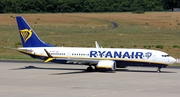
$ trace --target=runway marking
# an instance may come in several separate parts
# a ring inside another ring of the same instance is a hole
[[[98,86],[107,86],[109,84],[101,84]]]
[[[134,91],[140,91],[144,89],[142,89],[137,89]]]
[[[171,89],[173,87],[166,86],[168,87],[164,87],[167,89]]]
[[[102,93],[104,94],[100,94],[102,95],[106,95],[108,93]]]
[[[149,90],[153,90],[157,88],[149,88]]]
[[[124,84],[118,84],[116,85],[122,86]]]
[[[111,93],[113,93],[114,94],[119,92],[115,91]]]
[[[92,97],[98,96],[96,95],[92,95]]]
[[[169,82],[165,81],[165,82],[162,83],[164,84],[168,84],[172,82]]]
[[[39,90],[43,88],[37,87],[32,89]]]
[[[126,90],[123,90],[125,91],[121,91],[124,92],[130,92]]]
[[[20,91],[25,89],[22,88],[13,89],[16,91]]]
[[[147,82],[147,84],[154,84],[156,82]]]

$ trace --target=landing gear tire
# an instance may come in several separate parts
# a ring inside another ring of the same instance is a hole
[[[157,70],[158,73],[162,72],[160,71],[162,70]]]
[[[87,71],[90,72],[94,71],[93,70],[93,67],[89,66],[88,68],[87,66]]]

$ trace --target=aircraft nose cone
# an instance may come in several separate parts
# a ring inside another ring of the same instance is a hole
[[[174,64],[176,61],[176,59],[172,57],[169,59],[169,63],[172,64]]]

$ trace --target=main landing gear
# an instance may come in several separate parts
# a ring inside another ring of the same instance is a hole
[[[157,72],[160,73],[161,72],[161,68],[163,67],[158,67]]]
[[[90,72],[94,71],[93,70],[93,68],[94,67],[91,66],[87,67],[87,71]]]
[[[88,66],[86,70],[89,72],[91,72],[95,70],[96,71],[98,71],[98,69],[95,65],[94,68],[90,65],[89,64],[89,68]]]

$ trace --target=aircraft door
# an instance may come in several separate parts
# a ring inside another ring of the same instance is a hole
[[[67,53],[68,58],[70,58],[71,54],[71,52],[69,50]]]

